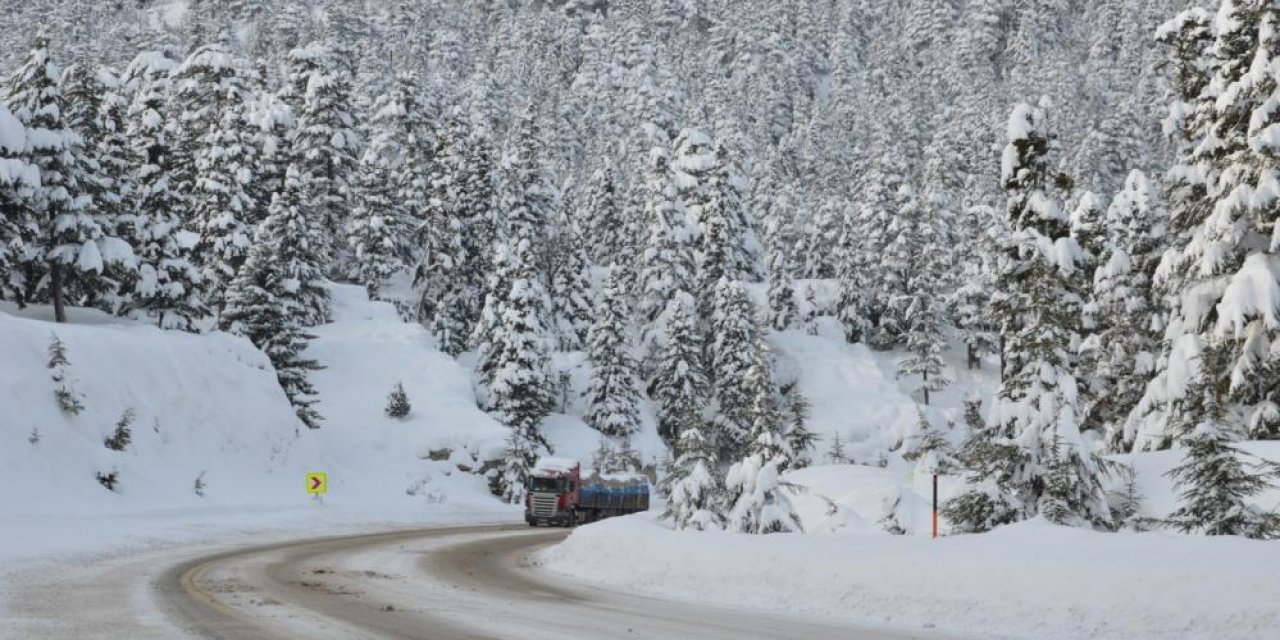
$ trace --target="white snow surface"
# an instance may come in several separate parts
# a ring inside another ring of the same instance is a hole
[[[946,637],[1001,639],[1230,640],[1280,637],[1280,581],[1280,556],[1272,543],[1229,537],[1208,538],[1168,533],[1099,533],[1035,520],[1001,528],[989,534],[929,537],[929,479],[890,469],[841,465],[811,468],[791,474],[788,479],[809,489],[795,499],[808,533],[757,536],[715,532],[676,532],[658,520],[656,511],[579,527],[566,542],[543,552],[538,561],[547,569],[582,580],[667,597],[840,619]],[[1163,473],[1179,461],[1179,451],[1134,456],[1147,515],[1165,515],[1177,502]],[[902,498],[901,521],[913,535],[887,536],[875,524],[886,506]],[[1248,450],[1280,460],[1280,443],[1252,443]],[[1272,492],[1261,501],[1266,506],[1280,505],[1280,492]],[[952,494],[956,486],[943,477],[942,499]]]
[[[500,447],[506,430],[475,407],[469,372],[438,351],[422,327],[402,322],[389,305],[369,303],[360,287],[333,286],[335,323],[314,329],[317,336],[307,353],[328,367],[313,374],[325,420],[321,429],[310,431],[297,420],[265,356],[244,339],[221,333],[195,335],[158,329],[83,309],[70,309],[70,324],[49,323],[50,310],[0,304],[0,547],[0,566],[73,552],[106,550],[185,539],[218,531],[296,529],[321,536],[329,527],[368,522],[400,523],[505,519],[518,522],[519,509],[501,504],[489,494],[485,478],[458,470]],[[56,333],[67,348],[69,385],[80,397],[85,410],[72,417],[59,409],[46,360],[51,336]],[[394,382],[402,381],[414,409],[405,420],[393,420],[382,414]],[[128,409],[133,409],[132,443],[120,453],[103,444]],[[306,472],[328,473],[328,494],[319,502],[304,491]],[[118,491],[107,491],[94,476],[118,471]],[[195,493],[197,477],[202,483],[203,498]]]

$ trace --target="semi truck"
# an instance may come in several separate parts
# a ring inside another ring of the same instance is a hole
[[[642,474],[605,474],[590,470],[583,472],[579,461],[563,458],[541,458],[535,466],[526,484],[525,519],[529,526],[549,525],[569,527],[610,517],[644,511],[649,508],[650,485],[648,477]]]

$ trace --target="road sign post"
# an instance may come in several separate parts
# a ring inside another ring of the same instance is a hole
[[[938,537],[938,476],[936,473],[932,475],[932,538],[935,539]]]

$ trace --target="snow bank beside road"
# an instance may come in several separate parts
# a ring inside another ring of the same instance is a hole
[[[548,569],[586,581],[668,597],[843,618],[902,629],[977,638],[1211,640],[1280,638],[1280,557],[1271,543],[1232,538],[1197,538],[1166,533],[1104,534],[1032,521],[987,534],[931,539],[916,536],[787,534],[750,537],[720,532],[692,533],[670,531],[648,514],[611,520],[577,529],[566,542],[543,553],[539,561]]]

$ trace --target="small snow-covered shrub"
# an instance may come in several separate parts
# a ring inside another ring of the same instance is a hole
[[[411,405],[401,382],[397,382],[388,399],[388,403],[384,411],[386,416],[397,419],[402,419],[408,416],[411,411]]]
[[[108,438],[104,440],[104,446],[114,451],[125,451],[132,442],[131,427],[136,415],[133,409],[131,408],[126,410],[116,424],[113,434]]]
[[[68,369],[70,365],[65,344],[61,340],[56,334],[52,334],[48,352],[48,361],[47,366],[51,371],[51,377],[55,385],[54,393],[60,408],[65,412],[71,415],[78,415],[84,408],[80,394],[72,387],[68,378]]]
[[[118,471],[113,469],[111,472],[97,472],[96,477],[97,481],[105,488],[113,492],[118,492],[117,488],[119,484]]]

